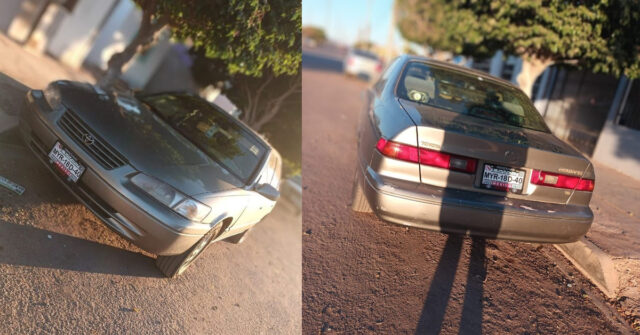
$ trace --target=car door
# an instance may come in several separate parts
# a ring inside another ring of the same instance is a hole
[[[247,207],[238,221],[234,226],[234,229],[246,228],[257,223],[273,210],[276,202],[270,200],[254,191],[248,191],[248,198]],[[281,159],[279,155],[276,151],[272,150],[267,162],[261,171],[259,176],[253,186],[257,186],[263,184],[270,184],[279,190],[281,163]]]

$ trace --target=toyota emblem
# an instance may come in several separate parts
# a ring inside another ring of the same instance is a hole
[[[93,145],[95,140],[93,136],[87,133],[86,133],[82,135],[82,139],[83,143],[87,145]]]

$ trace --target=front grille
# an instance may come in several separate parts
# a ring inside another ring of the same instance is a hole
[[[127,164],[126,159],[115,150],[94,134],[86,124],[76,115],[67,110],[59,120],[58,124],[76,143],[82,147],[98,162],[106,169],[110,170]],[[86,144],[82,137],[88,135],[92,137],[93,141]]]

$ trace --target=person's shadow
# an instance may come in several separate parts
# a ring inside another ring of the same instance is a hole
[[[448,236],[434,275],[431,281],[415,334],[440,334],[462,252],[464,238],[460,235],[470,233],[469,227],[482,230],[482,237],[473,237],[465,290],[465,294],[458,333],[463,334],[482,334],[483,300],[484,281],[487,275],[486,248],[485,238],[496,238],[501,230],[509,190],[498,187],[484,193],[471,190],[463,190],[456,186],[461,184],[460,174],[450,173],[442,193],[442,201],[439,216],[439,224],[442,231],[455,233]],[[510,129],[503,130],[491,127],[486,122],[484,127],[481,120],[478,124],[469,123],[471,117],[460,114],[449,114],[438,121],[445,120],[443,127],[446,130],[440,151],[445,152],[460,152],[463,146],[473,146],[473,138],[492,138],[492,140],[510,142],[516,137],[519,143],[528,142],[525,133]],[[474,187],[479,189],[486,164],[511,168],[519,168],[525,165],[527,154],[527,146],[521,146],[510,150],[515,151],[516,159],[507,164],[496,161],[478,161],[474,174]],[[483,209],[493,213],[492,217],[477,218],[473,209],[477,210],[478,203],[482,203]],[[490,107],[501,108],[500,103],[492,99]],[[441,105],[454,105],[456,101],[441,101]],[[500,157],[506,157],[507,152],[500,152]],[[438,88],[434,94],[438,99]],[[461,134],[471,137],[463,138]],[[414,117],[420,114],[414,112]]]
[[[463,237],[459,235],[449,235],[439,261],[436,271],[432,279],[416,330],[416,334],[439,334],[441,329],[462,251]],[[472,238],[471,253],[465,291],[465,295],[459,329],[459,334],[480,334],[482,327],[483,305],[483,286],[487,273],[486,269],[485,240],[481,238]]]

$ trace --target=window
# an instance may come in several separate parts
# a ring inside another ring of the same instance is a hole
[[[415,103],[428,105],[466,115],[516,127],[525,128],[545,132],[550,132],[544,121],[529,99],[518,89],[492,80],[486,77],[416,61],[408,63],[399,79],[397,95],[401,98]]]
[[[640,130],[640,82],[635,80],[630,83],[631,87],[628,92],[626,101],[621,111],[619,119],[618,124],[636,130]]]
[[[471,66],[474,69],[485,72],[489,73],[490,71],[491,62],[491,58],[486,58],[488,59],[480,59],[478,60],[474,59]]]
[[[233,121],[231,117],[202,99],[188,95],[172,94],[160,94],[148,96],[138,97],[165,121],[214,160],[245,183],[249,182],[250,177],[254,174],[268,149],[252,134]]]
[[[398,59],[400,58],[395,58],[385,70],[375,86],[376,91],[381,92],[384,87],[385,86],[389,76],[395,71],[398,66],[402,64],[402,62]]]

